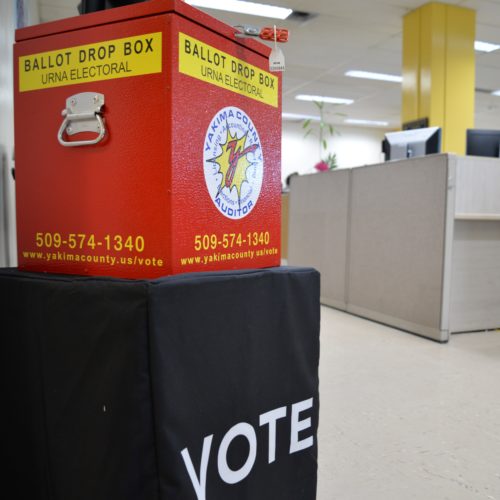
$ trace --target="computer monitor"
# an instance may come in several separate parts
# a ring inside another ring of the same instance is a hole
[[[425,128],[416,129],[394,132],[386,132],[382,150],[385,154],[385,160],[395,160],[409,158],[431,154],[439,153],[441,149],[441,127],[427,127]]]
[[[469,129],[466,130],[466,155],[476,156],[493,157],[497,158],[500,157],[500,130]]]
[[[416,120],[409,121],[402,123],[402,130],[409,130],[425,128],[429,127],[429,120],[426,116],[425,118],[421,118]]]

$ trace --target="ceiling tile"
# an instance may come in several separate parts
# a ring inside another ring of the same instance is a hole
[[[401,85],[344,77],[345,70],[357,69],[401,75],[402,19],[405,14],[425,4],[428,0],[315,0],[273,0],[274,4],[288,6],[301,11],[308,11],[318,15],[306,22],[277,21],[255,16],[248,16],[209,10],[210,14],[228,24],[251,24],[260,26],[276,24],[290,29],[290,41],[282,47],[285,54],[287,69],[283,76],[283,111],[310,114],[314,111],[314,104],[295,101],[296,93],[313,93],[355,98],[354,105],[339,107],[352,118],[382,120],[389,120],[392,126],[400,126]],[[500,0],[443,0],[447,4],[458,5],[477,10],[477,39],[500,43]],[[500,51],[487,54],[476,54],[476,87],[494,89],[500,88]],[[476,125],[500,128],[500,98],[486,94],[476,93]],[[46,21],[77,15],[76,7],[80,0],[39,0],[41,18]],[[327,111],[333,113],[339,111],[337,107]],[[342,120],[336,115],[332,115],[333,120]]]

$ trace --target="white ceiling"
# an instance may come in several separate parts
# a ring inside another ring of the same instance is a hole
[[[345,113],[348,118],[387,121],[393,129],[400,126],[401,87],[399,83],[380,82],[347,77],[343,74],[350,69],[364,70],[401,75],[402,18],[408,12],[424,4],[428,0],[307,0],[273,0],[265,2],[318,14],[306,22],[288,21],[275,21],[263,18],[222,12],[217,10],[206,10],[213,16],[231,25],[246,24],[261,26],[277,24],[290,29],[290,41],[282,46],[286,59],[286,69],[283,82],[283,111],[289,113],[314,114],[314,103],[295,101],[295,94],[302,93],[350,98],[356,101],[350,106],[328,106],[332,121],[340,123],[346,118],[335,113]],[[441,0],[441,2],[471,8],[477,10],[477,34],[476,39],[500,44],[500,0]],[[476,89],[500,90],[500,50],[488,54],[476,53]],[[476,92],[476,128],[500,128],[500,98],[484,92]],[[42,22],[73,16],[80,0],[38,0],[40,15]]]

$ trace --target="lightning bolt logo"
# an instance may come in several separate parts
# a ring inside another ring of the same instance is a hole
[[[225,142],[220,144],[222,151],[220,155],[207,161],[209,161],[217,164],[222,175],[221,182],[218,188],[216,199],[225,187],[230,191],[236,188],[238,199],[240,204],[242,184],[247,181],[246,173],[248,168],[253,164],[247,158],[248,153],[254,153],[259,147],[256,143],[246,147],[248,132],[238,139],[236,132],[232,135],[228,124],[226,124],[226,129],[227,133]]]
[[[240,220],[250,214],[257,204],[263,183],[264,177],[264,157],[260,137],[257,129],[250,116],[243,110],[235,106],[226,106],[215,113],[207,126],[203,149],[203,172],[208,193],[217,211],[225,217],[232,220]]]

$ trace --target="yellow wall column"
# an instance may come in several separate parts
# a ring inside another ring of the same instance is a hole
[[[442,128],[442,151],[465,154],[466,128],[474,128],[475,56],[474,51],[475,29],[475,11],[451,5],[431,2],[404,16],[403,28],[403,82],[402,123],[425,118],[429,118],[429,126],[438,126]]]

